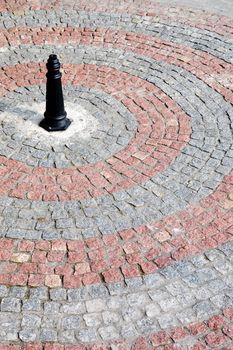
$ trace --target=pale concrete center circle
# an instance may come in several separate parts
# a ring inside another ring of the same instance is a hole
[[[1,113],[0,119],[3,119],[7,122],[12,122],[16,123],[18,131],[23,133],[26,138],[41,138],[46,139],[50,144],[50,141],[57,143],[62,143],[63,140],[66,141],[76,134],[80,138],[85,139],[91,137],[91,134],[98,129],[99,123],[97,119],[89,112],[85,108],[79,104],[70,102],[66,102],[65,109],[67,113],[67,118],[71,119],[71,124],[66,130],[62,131],[57,131],[49,132],[39,126],[40,121],[44,118],[45,107],[45,103],[34,102],[30,104],[20,104],[20,109],[25,111],[27,116],[30,116],[26,120],[15,115],[10,112],[6,111],[3,113]]]

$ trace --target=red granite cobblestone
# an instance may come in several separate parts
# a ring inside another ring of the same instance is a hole
[[[191,205],[185,210],[148,225],[133,228],[99,238],[76,241],[65,240],[41,241],[9,239],[0,239],[0,284],[14,286],[79,288],[90,284],[111,283],[155,272],[178,261],[194,256],[232,240],[233,173],[225,177],[216,191],[196,204]],[[171,164],[189,140],[190,128],[188,117],[171,99],[154,86],[140,79],[107,67],[97,67],[93,65],[74,65],[64,64],[64,81],[77,85],[82,81],[83,86],[102,90],[118,99],[135,115],[139,124],[138,131],[127,147],[110,158],[106,161],[73,169],[60,169],[32,168],[22,163],[1,157],[1,170],[0,195],[34,200],[59,201],[99,196],[106,193],[112,193],[145,181]],[[163,41],[146,35],[99,28],[95,29],[65,28],[12,28],[0,31],[0,47],[23,44],[56,44],[59,35],[59,44],[65,43],[117,48],[133,52],[181,67],[192,73],[222,95],[226,101],[233,103],[232,82],[233,70],[231,65],[209,54],[177,44]],[[215,315],[207,320],[139,337],[131,343],[123,340],[109,343],[77,344],[0,344],[0,350],[166,350],[187,348],[186,341],[191,343],[190,350],[214,349],[232,350],[233,328],[233,308],[227,308],[219,315]],[[152,2],[145,1],[145,12],[137,0],[129,6],[128,2],[122,3],[119,12],[136,12],[149,18],[158,15],[160,19],[206,29],[233,38],[233,20],[197,11],[171,8],[166,12],[165,7],[159,5],[155,12]],[[2,68],[0,72],[0,97],[20,86],[29,86],[42,83],[44,75],[44,63],[31,63]],[[22,16],[24,6],[36,9],[42,7],[40,1],[3,1],[0,5],[0,11],[7,9],[16,10],[16,15]],[[116,11],[114,2],[89,2],[81,0],[72,4],[80,9]],[[64,5],[58,0],[43,5],[48,9],[52,6],[58,8]],[[16,84],[12,79],[16,74],[18,78]],[[83,192],[75,192],[81,185]]]
[[[144,124],[143,128],[139,127],[139,133],[128,147],[114,156],[114,165],[111,158],[100,167],[101,171],[93,172],[96,166],[82,166],[73,174],[65,176],[67,170],[55,169],[59,178],[57,185],[53,185],[53,193],[45,191],[52,187],[48,179],[52,177],[47,175],[49,169],[41,169],[44,178],[36,176],[28,178],[26,174],[31,167],[21,166],[19,162],[2,160],[6,167],[4,172],[7,173],[10,166],[13,171],[9,175],[8,180],[4,179],[3,187],[1,191],[2,195],[9,194],[14,197],[23,198],[27,197],[34,200],[53,200],[82,199],[91,195],[101,195],[107,192],[111,193],[123,188],[128,188],[136,183],[144,181],[166,167],[182,148],[187,141],[190,130],[184,113],[178,109],[170,99],[162,93],[162,105],[155,96],[156,92],[161,100],[161,92],[155,91],[150,101],[167,119],[179,111],[181,126],[177,134],[175,119],[171,124],[166,126],[166,133],[161,124],[161,120],[157,118],[152,123],[158,127],[151,131],[149,124],[145,127],[145,122],[148,118],[134,101],[140,98],[134,93],[127,94],[122,96],[122,85],[119,78],[119,86],[106,86],[107,82],[115,81],[109,74],[122,76],[122,82],[127,81],[126,92],[132,84],[149,91],[156,89],[152,84],[146,83],[135,77],[130,77],[123,73],[104,67],[98,68],[91,65],[82,66],[64,65],[64,81],[73,81],[74,84],[79,83],[81,75],[82,84],[89,84],[95,80],[95,88],[99,84],[104,91],[112,93],[123,102],[130,111],[139,116],[138,121]],[[232,74],[232,66],[208,54],[187,48],[181,48],[178,44],[173,44],[173,48],[176,52],[176,56],[169,58],[168,50],[171,46],[156,39],[141,35],[132,33],[129,40],[125,32],[106,33],[109,37],[108,45],[112,45],[111,41],[116,33],[120,38],[120,44],[114,43],[113,47],[125,47],[127,41],[127,48],[135,52],[145,54],[180,66],[194,73],[201,79],[220,92],[228,101],[232,101],[233,95],[229,88],[220,84],[222,75],[227,73]],[[7,88],[15,88],[12,77],[16,72],[10,71],[15,68],[22,75],[27,76],[28,70],[35,74],[38,69],[36,64],[27,66],[23,65],[3,68],[4,80]],[[92,44],[96,45],[95,40],[95,31],[86,31],[92,39]],[[147,44],[138,46],[137,42],[139,38],[146,40]],[[76,188],[84,184],[84,191],[77,193]],[[83,29],[75,28],[70,33],[75,33],[79,31],[81,36]],[[209,69],[215,72],[214,79],[209,77]],[[18,85],[32,84],[24,79]],[[158,140],[163,129],[166,138]],[[156,153],[152,151],[153,147],[148,150],[150,144],[157,147]],[[170,114],[164,104],[172,106]],[[153,107],[148,112],[153,119]],[[153,137],[146,138],[149,129]],[[185,62],[185,57],[189,57],[190,64]],[[195,65],[195,57],[198,57],[198,66]],[[75,77],[76,73],[79,79],[76,83]],[[37,83],[41,82],[42,72]],[[146,108],[149,102],[144,100]],[[34,184],[31,190],[29,183]],[[136,163],[129,160],[137,159]],[[144,151],[147,142],[147,152]],[[41,71],[44,67],[39,64]],[[142,97],[139,104],[143,104]],[[14,167],[18,168],[15,174]],[[51,168],[48,173],[52,175]],[[141,144],[145,136],[145,142]],[[19,173],[19,169],[25,174]],[[115,95],[117,90],[119,96]],[[23,182],[18,181],[20,177]],[[208,59],[209,64],[205,65]],[[61,183],[61,176],[64,181]],[[65,29],[55,29],[59,31]],[[160,53],[164,51],[164,56]],[[157,52],[159,47],[159,55]]]
[[[153,223],[148,226],[142,226],[126,230],[100,238],[73,241],[65,240],[59,240],[34,242],[29,240],[0,239],[0,262],[3,263],[1,270],[0,283],[36,286],[46,285],[52,287],[62,284],[62,279],[64,276],[64,288],[78,288],[84,285],[101,283],[103,278],[106,283],[117,282],[121,280],[155,272],[162,268],[173,264],[186,258],[217,247],[220,243],[232,241],[232,210],[225,208],[225,202],[229,197],[226,188],[230,193],[233,189],[232,174],[230,174],[213,194],[204,199],[198,204],[191,205],[188,209]],[[210,319],[209,327],[216,330],[221,324],[221,318]],[[229,308],[227,316],[231,317]],[[176,230],[181,231],[178,235]]]
[[[202,10],[194,9],[190,9],[176,5],[177,6],[167,6],[163,4],[155,3],[153,1],[149,0],[144,1],[144,9],[142,9],[141,2],[140,0],[131,2],[123,1],[106,1],[101,2],[97,1],[88,2],[87,0],[77,2],[76,0],[65,2],[61,0],[57,1],[19,0],[3,0],[0,4],[0,12],[11,11],[17,15],[22,16],[30,10],[47,9],[45,10],[65,9],[72,9],[96,12],[106,12],[111,13],[111,12],[135,14],[141,16],[154,17],[158,17],[162,20],[178,24],[181,24],[211,31],[232,38],[233,36],[233,21],[229,18],[225,16],[219,16],[216,14],[209,14]]]
[[[138,78],[132,78],[127,73],[118,72],[114,69],[89,65],[64,65],[64,71],[68,73],[64,77],[64,82],[68,81],[76,84],[76,75],[82,78],[82,86],[89,86],[89,80],[95,76],[95,88],[100,88],[108,93],[114,93],[114,97],[120,100],[136,117],[139,124],[137,133],[126,148],[113,156],[114,164],[112,165],[111,158],[94,164],[67,169],[32,168],[19,162],[0,157],[0,163],[8,169],[8,178],[2,177],[1,182],[1,195],[8,195],[12,197],[36,200],[52,200],[83,199],[94,195],[92,190],[99,190],[98,194],[111,193],[123,188],[128,188],[139,182],[148,180],[153,175],[166,168],[185,145],[186,141],[180,140],[186,135],[188,139],[190,128],[187,115],[167,96],[158,88]],[[24,86],[31,84],[27,80],[28,69],[36,74],[37,64],[28,64],[5,68],[0,72],[10,80],[6,84],[9,89],[14,73],[22,75],[24,79],[17,84]],[[152,103],[148,111],[144,111],[135,102],[138,97],[138,93],[143,94],[143,90],[151,92],[146,99]],[[117,73],[119,82],[124,82],[124,89],[117,84],[114,77]],[[56,176],[55,185],[51,186],[50,179],[55,172]],[[133,166],[127,163],[129,158],[138,160]],[[150,164],[143,163],[146,157]],[[153,150],[157,144],[156,152]],[[173,148],[178,143],[179,147]],[[37,83],[41,82],[39,77]],[[79,192],[81,187],[83,191]],[[109,172],[112,176],[108,176]]]
[[[209,319],[208,324],[209,328],[214,329],[212,330],[216,330],[222,327],[224,323],[224,318],[222,316],[216,315],[218,316],[213,316],[213,317]]]
[[[164,41],[150,36],[137,33],[131,33],[118,30],[112,30],[101,28],[94,29],[80,28],[61,28],[13,28],[2,32],[9,44],[13,46],[21,44],[21,36],[26,38],[25,44],[35,44],[35,37],[38,44],[60,44],[60,38],[65,36],[65,42],[78,44],[82,44],[82,37],[89,37],[88,45],[119,48],[130,50],[150,57],[180,66],[195,74],[228,99],[232,101],[231,87],[232,83],[232,74],[233,70],[232,65],[208,53],[193,49],[180,44]],[[141,99],[140,106],[148,107],[148,103]],[[32,85],[35,79],[32,71],[31,75],[32,79],[30,82]],[[66,31],[69,34],[67,38],[65,35]],[[102,41],[98,40],[101,35]],[[3,42],[3,47],[6,46]]]
[[[228,318],[233,321],[233,307],[229,307],[231,308],[226,308],[224,311],[224,315]]]

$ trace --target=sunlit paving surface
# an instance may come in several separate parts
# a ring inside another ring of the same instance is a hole
[[[233,79],[233,0],[192,0],[138,1],[108,0],[54,1],[0,0],[0,289],[0,350],[203,350],[208,349],[233,350]]]

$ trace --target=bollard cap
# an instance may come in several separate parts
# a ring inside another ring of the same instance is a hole
[[[47,76],[48,77],[53,77],[51,78],[56,79],[61,78],[60,67],[61,66],[59,61],[57,57],[57,55],[53,54],[52,53],[49,57],[49,58],[46,65],[48,71]]]

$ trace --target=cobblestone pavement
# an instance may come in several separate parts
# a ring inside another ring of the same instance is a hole
[[[0,7],[0,278],[0,350],[160,350],[185,349],[193,350],[216,349],[233,350],[233,144],[233,5],[231,0],[211,1],[188,0],[144,1],[113,0],[95,1],[58,1],[1,0]],[[45,64],[51,52],[57,54],[62,64],[65,103],[67,111],[78,109],[88,118],[80,121],[80,128],[62,139],[39,129],[35,124],[41,117],[45,99]]]

